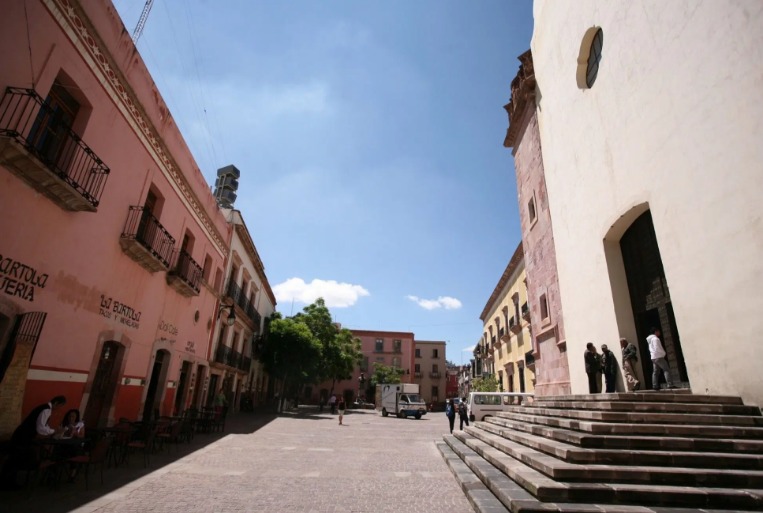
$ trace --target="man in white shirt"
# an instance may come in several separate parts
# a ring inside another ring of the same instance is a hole
[[[659,338],[661,334],[659,328],[653,327],[650,330],[651,334],[646,339],[648,345],[653,366],[652,383],[652,388],[659,391],[659,379],[660,371],[662,371],[668,389],[675,388],[672,383],[670,368],[665,357],[666,353]]]
[[[329,404],[332,416],[335,413],[336,409],[336,403],[337,399],[335,395],[333,394],[332,394],[329,400]]]

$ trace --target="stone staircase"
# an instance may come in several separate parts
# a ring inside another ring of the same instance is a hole
[[[763,419],[760,408],[744,405],[739,397],[692,395],[689,389],[651,392],[537,397],[532,405],[518,406],[446,436],[436,445],[476,511],[482,513],[515,512],[565,512],[674,513],[694,511],[763,511]]]

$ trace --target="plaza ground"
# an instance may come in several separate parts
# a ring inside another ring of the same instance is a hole
[[[398,512],[443,511],[450,513],[472,513],[472,508],[434,445],[448,429],[444,413],[430,413],[420,420],[383,417],[372,410],[351,411],[342,426],[338,425],[337,417],[311,408],[301,408],[298,412],[275,415],[260,413],[239,413],[231,416],[225,434],[198,434],[190,445],[171,446],[153,457],[149,469],[143,469],[140,455],[133,456],[128,467],[106,468],[104,485],[100,484],[97,474],[90,477],[90,490],[86,491],[83,479],[59,485],[58,490],[38,484],[33,491],[0,492],[0,511],[5,512],[150,512],[155,513],[172,512]]]

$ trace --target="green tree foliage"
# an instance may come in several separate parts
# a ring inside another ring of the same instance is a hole
[[[370,380],[370,388],[375,389],[377,384],[386,384],[401,383],[401,379],[403,372],[403,370],[399,368],[387,366],[381,363],[376,362],[373,364],[374,370]]]
[[[499,391],[498,388],[499,385],[497,380],[494,376],[490,375],[488,376],[474,379],[472,383],[471,390],[477,392],[494,392]]]
[[[320,342],[312,333],[307,325],[292,318],[281,319],[276,317],[269,324],[268,334],[264,342],[260,358],[266,371],[272,376],[278,379],[300,383],[305,383],[317,378],[322,350]]]

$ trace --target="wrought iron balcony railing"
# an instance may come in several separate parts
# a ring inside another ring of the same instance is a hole
[[[429,377],[435,379],[439,379],[441,376],[440,372],[430,372],[429,375]]]
[[[120,242],[121,246],[130,256],[152,272],[169,269],[175,245],[175,240],[150,211],[143,206],[130,206],[128,216]]]
[[[187,296],[198,295],[202,273],[202,269],[185,250],[180,249],[177,253],[177,257],[175,267],[168,273],[167,278],[168,282],[179,292]]]
[[[110,170],[100,159],[61,118],[59,114],[32,89],[8,87],[0,103],[0,144],[3,163],[38,190],[66,209],[95,211],[99,204]],[[59,179],[51,181],[50,174]]]
[[[256,309],[239,285],[232,280],[230,280],[226,289],[226,293],[234,302],[254,323],[259,332],[261,321],[261,316]]]
[[[527,321],[531,320],[530,319],[530,314],[529,307],[527,302],[524,302],[521,308],[521,314],[523,318]]]
[[[243,355],[230,347],[221,344],[219,344],[215,353],[215,362],[216,362],[235,368],[239,368],[243,359]]]

